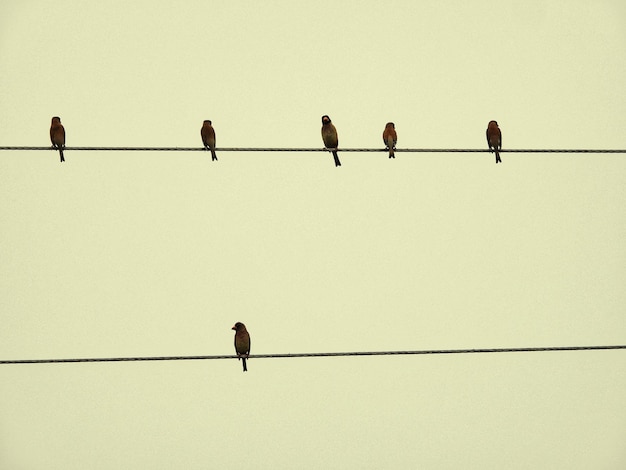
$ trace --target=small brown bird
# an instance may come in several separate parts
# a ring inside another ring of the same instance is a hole
[[[238,321],[231,329],[236,331],[234,339],[234,343],[236,352],[238,357],[243,361],[243,372],[247,371],[246,359],[248,357],[250,350],[250,336],[244,324]]]
[[[397,134],[395,130],[395,126],[393,122],[388,122],[386,125],[382,135],[384,143],[389,150],[389,158],[395,158],[395,148],[397,141]]]
[[[60,155],[60,161],[63,162],[65,161],[64,157],[63,150],[65,146],[65,131],[63,126],[61,123],[60,118],[56,116],[52,118],[50,130],[50,137],[52,144],[53,148],[58,148]]]
[[[501,132],[496,121],[493,120],[489,122],[486,132],[486,136],[488,144],[490,150],[495,151],[496,163],[502,162],[498,151],[501,149],[502,139]]]
[[[325,148],[331,150],[333,155],[336,167],[341,166],[337,151],[338,143],[338,136],[337,131],[335,127],[332,123],[328,115],[324,115],[322,118],[322,124],[321,133]]]
[[[215,151],[216,143],[215,132],[212,126],[212,122],[209,120],[204,120],[203,125],[201,129],[201,135],[203,144],[206,150],[211,150],[212,162],[213,160],[218,161]]]

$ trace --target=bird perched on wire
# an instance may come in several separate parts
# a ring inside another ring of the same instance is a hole
[[[502,139],[501,132],[496,121],[494,120],[489,122],[486,132],[486,136],[489,148],[491,151],[495,151],[496,163],[501,162],[499,151],[501,148],[502,143]]]
[[[215,132],[212,126],[211,120],[204,120],[201,130],[201,135],[203,144],[206,150],[210,150],[213,162],[218,160],[215,152],[216,142]]]
[[[50,130],[50,137],[52,144],[53,148],[58,148],[60,156],[60,161],[63,162],[65,161],[64,157],[63,150],[65,146],[65,132],[64,127],[61,123],[60,118],[56,116],[52,118]]]
[[[395,148],[397,141],[397,134],[395,128],[394,122],[388,122],[386,125],[382,135],[384,143],[389,150],[389,158],[395,158]]]
[[[332,152],[334,159],[336,167],[341,166],[337,151],[338,143],[338,136],[337,131],[335,127],[332,123],[328,115],[324,115],[322,118],[322,124],[321,133],[325,148]]]
[[[247,360],[250,350],[250,336],[244,324],[238,321],[231,329],[236,331],[234,339],[234,343],[236,352],[239,359],[243,360],[243,372],[247,371],[246,358]]]

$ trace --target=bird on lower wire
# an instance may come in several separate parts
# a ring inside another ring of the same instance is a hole
[[[334,159],[336,167],[341,166],[337,151],[338,143],[338,136],[337,131],[335,127],[332,123],[328,115],[324,115],[322,118],[322,124],[321,133],[325,148],[332,152]]]
[[[243,372],[247,371],[247,367],[246,360],[248,358],[250,350],[250,336],[244,324],[238,321],[232,328],[232,330],[235,330],[234,344],[235,348],[238,358],[243,361]]]
[[[495,151],[496,163],[501,162],[499,151],[501,148],[502,143],[502,139],[501,132],[496,121],[493,120],[488,123],[488,126],[486,132],[486,136],[489,147],[490,150]]]
[[[203,125],[201,129],[201,136],[203,144],[206,150],[210,150],[212,158],[212,161],[218,161],[215,150],[216,146],[216,141],[215,132],[212,126],[211,120],[204,120]]]
[[[63,150],[65,146],[65,133],[64,126],[62,125],[59,117],[56,116],[52,118],[50,130],[50,137],[52,144],[53,148],[58,148],[60,156],[60,161],[63,162],[65,161],[64,157]]]
[[[395,148],[397,141],[397,134],[395,128],[394,122],[388,122],[385,127],[384,131],[382,135],[384,143],[389,150],[389,158],[395,158]]]

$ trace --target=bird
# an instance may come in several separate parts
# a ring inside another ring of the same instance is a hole
[[[325,148],[331,150],[333,155],[336,167],[341,166],[337,151],[338,143],[338,136],[337,131],[335,127],[332,123],[328,115],[324,115],[322,118],[322,124],[321,133]]]
[[[491,151],[495,151],[496,163],[501,162],[499,151],[501,148],[502,143],[502,139],[501,132],[496,121],[492,119],[488,124],[486,131],[486,136],[489,148]]]
[[[247,371],[246,359],[248,357],[250,350],[250,336],[244,324],[238,321],[231,329],[236,331],[234,338],[234,342],[235,348],[238,358],[243,361],[243,372]]]
[[[215,152],[216,141],[214,128],[213,129],[211,120],[204,120],[201,130],[201,135],[203,144],[206,150],[211,150],[212,161],[218,161],[217,156]]]
[[[62,125],[59,117],[56,116],[52,118],[50,130],[50,137],[52,144],[53,148],[58,148],[60,155],[60,161],[63,162],[65,161],[64,157],[63,150],[65,146],[65,130],[63,125]]]
[[[386,125],[382,135],[384,143],[389,150],[389,158],[395,158],[395,146],[397,142],[397,134],[395,130],[395,126],[393,122],[388,122]]]

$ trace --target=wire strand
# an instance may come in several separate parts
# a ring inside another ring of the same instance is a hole
[[[527,352],[579,351],[602,350],[613,350],[626,349],[626,345],[606,345],[604,346],[578,346],[544,347],[496,348],[464,349],[451,349],[388,351],[354,352],[300,353],[265,354],[249,355],[250,359],[271,358],[321,357],[362,356],[418,355],[459,354]],[[237,355],[217,355],[205,356],[173,356],[139,357],[93,358],[43,359],[1,360],[0,364],[37,364],[60,363],[101,362],[161,361],[196,360],[237,359]]]
[[[315,148],[306,148],[242,147],[226,147],[222,148],[215,148],[216,152],[325,152],[331,150],[336,150],[340,152],[389,152],[384,148],[339,148],[335,149]],[[64,147],[64,151],[155,151],[174,152],[197,151],[207,151],[202,147],[92,147]],[[499,153],[626,153],[626,149],[500,149]],[[457,149],[411,148],[397,148],[394,152],[403,153],[487,153],[492,151],[488,149]],[[0,146],[0,150],[33,151],[59,151],[51,147],[31,146]]]

